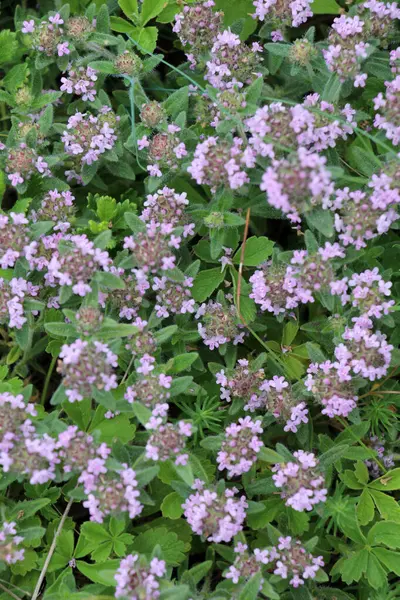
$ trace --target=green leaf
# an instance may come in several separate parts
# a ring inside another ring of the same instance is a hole
[[[185,582],[189,578],[196,585],[204,578],[213,566],[213,561],[209,560],[196,565],[184,573],[182,577],[182,581]]]
[[[6,75],[2,80],[3,85],[9,93],[14,93],[24,82],[27,75],[28,65],[27,63],[23,62],[16,65],[10,69]]]
[[[18,43],[16,40],[16,33],[11,31],[8,29],[3,29],[0,33],[0,66],[12,60],[16,51],[18,47]]]
[[[400,523],[393,522],[387,521],[379,522],[373,525],[373,527],[369,530],[367,538],[369,544],[374,545],[383,544],[387,546],[392,549],[396,549],[400,548]]]
[[[332,213],[330,210],[326,210],[321,208],[318,208],[306,213],[306,217],[307,223],[311,228],[315,229],[321,233],[326,237],[331,238],[334,234],[334,225]]]
[[[132,410],[135,416],[139,421],[142,425],[146,425],[149,420],[151,417],[151,412],[148,408],[141,404],[135,401],[132,405]]]
[[[375,508],[374,507],[374,503],[367,489],[364,489],[359,499],[356,509],[357,516],[359,523],[363,526],[367,525],[374,517]]]
[[[192,295],[195,300],[199,302],[202,302],[208,298],[222,282],[224,279],[224,274],[220,267],[207,270],[199,272],[194,281],[193,286],[191,289]]]
[[[118,289],[122,290],[126,288],[124,281],[118,276],[108,272],[102,271],[98,271],[96,275],[96,280],[103,286],[112,290],[114,289]]]
[[[108,34],[110,27],[110,22],[108,8],[106,3],[102,3],[97,13],[96,18],[96,31],[99,33]]]
[[[129,418],[127,414],[120,414],[110,419],[103,418],[105,419],[89,430],[91,431],[95,430],[99,432],[99,441],[111,446],[114,443],[118,441],[125,445],[134,438],[136,426],[130,423]]]
[[[372,150],[369,151],[353,143],[347,150],[346,156],[350,164],[353,166],[364,175],[371,177],[375,173],[379,172],[382,168],[382,164],[380,160],[373,154]]]
[[[130,229],[135,233],[144,232],[146,229],[145,223],[135,214],[131,212],[126,212],[125,211],[124,216],[125,221]]]
[[[343,560],[343,565],[341,568],[341,572],[342,578],[345,583],[350,584],[354,581],[359,581],[362,576],[366,571],[368,566],[368,552],[365,548],[357,552],[352,553]]]
[[[166,496],[161,504],[161,511],[163,516],[173,520],[180,518],[183,513],[182,505],[183,501],[181,496],[176,492],[172,492]]]
[[[370,489],[370,493],[381,516],[386,520],[394,521],[400,524],[400,507],[397,501],[392,497],[382,492]]]
[[[81,533],[89,540],[98,544],[105,542],[110,540],[110,535],[107,531],[102,525],[98,523],[88,522],[84,522],[81,526]]]
[[[334,0],[314,0],[310,8],[315,15],[320,14],[340,14],[341,8],[339,4]]]
[[[105,74],[116,74],[117,72],[116,68],[115,68],[113,63],[110,61],[100,60],[96,60],[98,61],[93,61],[89,63],[89,66],[94,69],[95,69],[99,72]]]
[[[152,529],[140,534],[134,539],[131,550],[134,552],[138,552],[150,556],[157,545],[160,546],[163,559],[171,566],[177,566],[186,559],[184,542],[179,539],[176,533],[170,531],[165,527]]]
[[[349,447],[349,444],[339,444],[341,445],[336,445],[325,452],[319,457],[319,461],[322,469],[325,469],[332,464],[341,458],[345,454]]]
[[[153,53],[156,47],[158,34],[158,29],[155,27],[148,27],[142,28],[138,27],[135,28],[128,34],[130,39],[135,42],[140,50],[146,53]]]
[[[135,24],[138,18],[138,4],[137,0],[118,0],[118,4],[128,19],[132,20]]]
[[[8,521],[13,521],[17,520],[23,523],[23,519],[24,520],[36,514],[40,510],[52,502],[49,498],[39,498],[41,499],[30,500],[19,502],[14,505],[13,510],[7,515]]]
[[[394,573],[400,577],[400,553],[389,550],[382,548],[372,548],[373,553],[379,560],[389,571]]]
[[[238,600],[255,600],[258,596],[261,584],[262,576],[261,570],[260,572],[254,574],[247,582],[242,589],[238,597]]]
[[[108,560],[105,562],[94,564],[94,565],[86,563],[82,561],[76,561],[76,566],[80,572],[90,580],[108,587],[110,586],[115,587],[116,583],[115,578],[115,574],[120,564],[120,560],[114,559],[116,560]]]
[[[167,373],[179,373],[186,370],[190,369],[191,365],[196,361],[199,356],[198,352],[192,352],[190,353],[182,354],[174,357],[169,360],[167,364]]]
[[[370,488],[378,490],[387,491],[400,490],[400,468],[396,468],[396,469],[389,471],[384,475],[375,481],[370,484]]]
[[[120,338],[134,335],[139,330],[135,326],[127,324],[119,323],[115,323],[115,325],[108,325],[104,326],[100,329],[97,336],[103,340],[107,340]]]
[[[144,0],[142,5],[141,14],[140,20],[142,25],[146,25],[149,21],[159,15],[167,5],[168,1],[166,0]]]
[[[282,345],[285,346],[290,346],[296,337],[297,334],[299,329],[299,326],[298,322],[294,321],[289,321],[285,326],[283,330],[282,337]]]
[[[339,99],[342,86],[342,83],[336,73],[332,73],[329,78],[323,90],[321,99],[328,102],[335,104]]]
[[[291,45],[289,44],[275,43],[268,43],[264,45],[264,48],[270,53],[277,56],[285,57],[289,55],[291,49]]]
[[[379,561],[374,555],[370,553],[368,560],[367,578],[371,587],[377,590],[384,587],[387,583],[387,578],[386,571],[382,567]]]
[[[272,255],[274,244],[275,243],[265,237],[252,237],[247,240],[245,250],[243,262],[244,266],[257,266],[264,262]],[[239,249],[233,259],[236,264],[240,263],[241,257],[241,249]]]
[[[285,459],[279,454],[273,450],[264,446],[260,449],[260,450],[258,454],[258,459],[264,462],[275,464],[278,463],[284,463]]]

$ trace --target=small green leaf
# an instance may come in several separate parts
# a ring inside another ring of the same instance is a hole
[[[363,526],[367,525],[374,517],[375,510],[374,503],[368,490],[364,489],[359,499],[356,509],[357,516],[360,524]]]
[[[372,551],[373,553],[379,560],[389,571],[394,573],[400,577],[400,553],[382,548],[373,548]]]
[[[161,504],[161,511],[163,516],[173,520],[180,518],[183,513],[182,503],[183,503],[182,497],[176,492],[172,492],[166,496]]]
[[[108,587],[116,587],[115,576],[116,572],[120,565],[120,560],[108,560],[105,562],[94,564],[89,564],[82,561],[77,561],[76,566],[80,572],[90,580]]]
[[[141,12],[141,17],[140,17],[142,25],[146,25],[149,21],[159,15],[168,4],[168,0],[143,0]]]
[[[265,237],[251,237],[247,240],[244,255],[243,264],[246,266],[258,266],[267,260],[273,252],[274,242]],[[234,255],[234,263],[239,264],[241,260],[241,249]]]

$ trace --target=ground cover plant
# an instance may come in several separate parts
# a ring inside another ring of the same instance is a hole
[[[400,149],[400,7],[396,2],[328,0],[109,0],[71,0],[70,4],[46,0],[42,2],[3,2],[0,38],[0,167],[1,208],[0,223],[0,600],[153,600],[393,600],[400,597],[400,476],[398,440],[400,307],[399,257]]]

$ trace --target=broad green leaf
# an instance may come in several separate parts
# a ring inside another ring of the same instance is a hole
[[[108,587],[110,586],[115,587],[116,583],[115,578],[115,574],[120,564],[120,560],[107,560],[106,562],[94,564],[89,564],[82,561],[76,561],[76,566],[80,572],[90,580]]]
[[[194,281],[193,286],[191,289],[192,295],[195,300],[199,302],[202,302],[208,298],[222,282],[224,279],[224,272],[219,268],[215,268],[199,272]]]
[[[362,576],[366,571],[368,566],[368,550],[364,548],[360,551],[354,552],[348,556],[343,561],[341,568],[341,573],[343,581],[348,584],[359,581]]]
[[[281,463],[285,462],[284,458],[279,454],[273,450],[264,446],[260,449],[260,450],[258,454],[258,459],[264,462],[275,464],[277,463]]]
[[[163,516],[173,520],[180,518],[183,512],[182,506],[183,502],[182,498],[177,492],[173,492],[165,497],[161,505],[161,511]]]
[[[372,551],[373,553],[379,560],[389,571],[394,573],[400,577],[400,553],[382,548],[373,548]]]
[[[381,492],[370,488],[370,494],[372,497],[379,512],[383,519],[400,523],[400,507],[397,501],[393,497]]]
[[[332,14],[336,15],[341,13],[341,8],[339,4],[334,0],[314,0],[310,7],[312,11],[315,15],[320,14]]]
[[[375,523],[368,533],[367,539],[369,544],[374,545],[383,544],[387,546],[392,549],[396,549],[400,548],[400,523],[387,521]]]
[[[246,266],[258,266],[267,260],[273,252],[274,242],[265,237],[250,237],[246,242],[243,263]],[[235,255],[233,260],[235,264],[239,264],[241,260],[241,249]]]
[[[118,0],[118,4],[128,19],[129,19],[136,23],[136,22],[138,18],[138,4],[137,0]]]
[[[396,468],[396,469],[389,471],[378,479],[370,483],[370,488],[383,491],[391,491],[400,489],[400,468]]]
[[[360,524],[363,526],[367,525],[374,517],[375,510],[374,503],[368,490],[364,489],[359,499],[356,510],[357,516]]]
[[[378,559],[374,555],[370,553],[368,559],[367,579],[372,588],[377,590],[383,588],[387,582],[387,578],[386,571],[382,567]]]
[[[167,562],[168,565],[177,566],[185,559],[185,544],[178,537],[176,533],[170,531],[165,527],[148,530],[142,533],[135,538],[132,545],[132,550],[150,556],[157,545],[160,546],[163,559]]]
[[[168,3],[168,0],[143,0],[141,11],[140,19],[143,26],[147,24],[150,20],[154,18],[161,13]]]
[[[238,597],[238,600],[256,600],[260,589],[262,577],[261,571],[254,574],[246,583],[242,589]]]

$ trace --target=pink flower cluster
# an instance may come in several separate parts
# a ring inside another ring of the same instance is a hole
[[[297,297],[296,290],[298,283],[296,278],[287,269],[286,265],[280,264],[274,264],[270,261],[265,263],[258,269],[254,273],[249,280],[252,285],[252,290],[250,296],[260,307],[261,311],[267,311],[272,313],[276,316],[283,314],[298,306],[299,300]]]
[[[306,452],[300,450],[293,453],[295,460],[287,463],[275,465],[272,470],[274,471],[273,480],[276,487],[281,489],[281,497],[285,500],[285,504],[297,511],[311,511],[315,505],[326,501],[327,491],[325,487],[325,481],[318,468],[318,460],[313,453]]]
[[[385,131],[387,139],[391,140],[394,146],[400,145],[400,119],[399,115],[400,99],[400,75],[399,75],[392,81],[385,81],[386,91],[384,96],[381,92],[374,100],[374,104],[375,110],[379,111],[375,117],[374,124],[377,129]]]
[[[68,398],[70,402],[80,401],[86,398],[92,398],[92,391],[93,387],[99,390],[109,391],[117,387],[117,380],[116,376],[113,372],[113,368],[117,367],[117,361],[118,357],[112,352],[106,344],[98,341],[86,341],[79,339],[69,345],[65,344],[61,347],[60,358],[63,360],[59,362],[58,371],[63,375],[63,384]]]
[[[245,333],[239,331],[239,326],[237,323],[236,311],[234,305],[224,306],[218,302],[211,301],[204,303],[199,307],[195,317],[202,320],[198,325],[198,331],[206,346],[212,350],[226,343],[231,341],[236,345],[243,342]]]
[[[386,298],[391,295],[392,282],[386,282],[380,274],[378,268],[376,267],[371,270],[367,270],[359,274],[354,273],[350,279],[346,277],[331,283],[331,290],[332,294],[340,295],[340,300],[343,305],[350,303],[352,307],[356,308],[361,317],[378,319],[388,314],[395,303],[394,300],[387,300]]]
[[[79,180],[77,173],[83,165],[90,165],[99,160],[101,155],[113,148],[117,139],[116,128],[119,119],[108,106],[103,106],[99,111],[98,116],[87,113],[76,112],[73,116],[69,117],[67,125],[61,139],[64,144],[64,149],[67,155],[73,157],[75,168],[66,172],[68,181],[75,178]]]
[[[335,211],[335,229],[339,234],[339,238],[344,246],[353,245],[358,249],[366,247],[366,242],[380,235],[388,232],[391,226],[399,217],[396,208],[400,203],[400,192],[393,183],[393,179],[384,173],[373,177],[369,183],[369,187],[373,188],[372,194],[361,190],[350,191],[347,187],[337,191],[331,208]]]
[[[54,229],[64,231],[69,227],[71,219],[73,216],[75,209],[74,203],[75,199],[74,195],[69,190],[60,192],[56,189],[49,191],[41,200],[37,210],[32,210],[29,215],[29,218],[35,223],[39,221],[52,221],[56,224]]]
[[[194,224],[188,224],[186,221],[185,207],[187,207],[189,203],[186,192],[178,193],[175,190],[165,186],[153,194],[147,195],[144,203],[144,207],[140,216],[143,221],[160,226],[164,223],[173,225],[175,227],[184,226],[183,237],[185,238],[194,233]]]
[[[250,47],[241,41],[238,35],[229,30],[225,30],[217,35],[211,50],[211,56],[206,65],[207,71],[204,78],[215,88],[221,90],[233,88],[241,88],[245,85],[251,84],[258,75],[257,69],[261,60],[258,55],[262,50],[262,46],[256,42]]]
[[[0,215],[0,265],[3,270],[14,266],[17,259],[26,255],[27,249],[29,242],[29,230],[27,226],[28,221],[22,213],[16,213],[12,212],[8,215]]]
[[[322,363],[311,363],[307,371],[308,375],[305,381],[305,387],[323,407],[322,413],[332,418],[339,416],[347,417],[352,411],[356,407],[357,397],[352,389],[351,383],[350,368],[336,362],[326,361]]]
[[[214,0],[204,0],[190,5],[185,5],[182,12],[175,15],[175,22],[173,30],[178,36],[182,44],[189,47],[190,53],[186,55],[190,62],[191,68],[195,67],[198,57],[210,50],[222,25],[223,12],[217,11],[213,11],[215,4]]]
[[[378,459],[381,461],[386,469],[389,470],[395,466],[395,462],[394,455],[388,451],[385,445],[385,441],[380,439],[376,436],[371,436],[369,440],[370,446],[377,454]],[[365,463],[373,479],[377,479],[379,477],[384,474],[381,470],[377,463],[373,460],[366,460]]]
[[[169,278],[162,276],[161,278],[155,277],[152,289],[156,292],[156,303],[155,308],[157,317],[162,318],[166,318],[172,314],[190,314],[195,312],[195,302],[191,295],[191,288],[193,285],[193,278],[189,277],[185,277],[184,281],[181,283],[176,282]]]
[[[367,36],[364,28],[365,22],[357,15],[353,17],[342,15],[334,19],[331,32],[328,38],[329,44],[328,49],[323,50],[324,59],[329,70],[338,74],[341,80],[352,79],[356,87],[364,87],[367,77],[366,73],[361,73],[361,65],[368,55],[370,44],[364,40]]]
[[[150,408],[156,408],[159,406],[163,406],[170,397],[170,390],[172,381],[172,377],[161,373],[156,373],[152,371],[145,375],[138,377],[136,382],[129,386],[128,385],[124,398],[130,403],[139,402]],[[148,362],[145,355],[141,360],[148,364]]]
[[[128,598],[132,600],[138,600],[143,598],[143,600],[155,600],[160,597],[159,586],[160,580],[166,573],[166,562],[155,557],[151,559],[149,565],[146,559],[136,554],[134,555],[130,554],[121,560],[119,567],[115,575],[116,585],[115,598]]]
[[[267,20],[271,20],[281,25],[286,25],[294,27],[297,27],[306,22],[313,14],[311,8],[312,0],[254,0],[253,4],[257,12],[252,16],[262,21]]]
[[[240,542],[233,548],[236,555],[234,563],[230,567],[224,577],[231,580],[233,584],[238,584],[240,580],[245,581],[262,570],[263,565],[267,565],[270,558],[270,554],[268,550],[260,550],[259,548],[255,548],[253,553],[249,553],[247,544]]]
[[[222,370],[216,374],[216,382],[221,388],[220,398],[229,402],[234,398],[239,398],[248,403],[245,409],[247,410],[250,403],[257,402],[259,395],[259,389],[260,383],[265,377],[263,369],[253,370],[252,366],[247,359],[239,359],[233,371]]]
[[[193,161],[187,170],[199,185],[209,185],[213,191],[223,185],[234,190],[241,188],[244,184],[250,181],[243,166],[253,166],[253,161],[248,162],[248,155],[242,150],[243,141],[239,138],[235,137],[231,144],[226,141],[219,140],[218,137],[210,136],[198,144],[195,150]]]
[[[248,416],[243,418],[239,418],[238,423],[233,423],[225,429],[225,437],[221,445],[221,449],[217,456],[218,469],[221,470],[227,469],[229,477],[238,476],[249,471],[254,463],[257,461],[257,455],[263,446],[258,434],[262,434],[261,420],[254,421]]]
[[[279,576],[283,579],[289,579],[289,584],[295,588],[305,584],[305,580],[315,578],[320,567],[324,567],[324,562],[322,556],[315,557],[304,548],[299,540],[294,540],[290,536],[279,538],[277,547],[273,547],[269,552],[269,562],[273,562],[275,567],[273,573]]]
[[[147,165],[147,170],[152,177],[161,177],[162,173],[161,168],[168,168],[169,171],[178,169],[181,160],[187,155],[186,147],[177,134],[181,131],[180,127],[174,124],[169,124],[166,131],[156,133],[150,138],[146,135],[137,141],[139,150],[147,150],[147,158],[152,164]]]
[[[88,101],[92,102],[95,100],[96,96],[95,82],[97,81],[97,71],[89,66],[85,67],[77,67],[74,69],[71,64],[68,67],[68,76],[61,77],[61,84],[60,91],[70,94],[74,94],[81,97],[83,101]]]
[[[383,377],[387,374],[390,365],[393,346],[386,341],[386,335],[377,330],[374,334],[369,328],[371,323],[363,324],[357,324],[352,328],[346,327],[343,337],[345,343],[340,343],[335,350],[335,356],[341,368],[350,368],[356,375],[358,374],[367,379],[374,381]]]
[[[83,502],[83,506],[87,508],[90,514],[90,520],[101,524],[107,516],[111,515],[120,516],[121,512],[127,512],[130,519],[133,519],[141,513],[144,508],[138,499],[140,493],[137,488],[136,473],[125,464],[120,471],[109,471],[105,465],[99,461],[93,468],[91,473],[87,473],[87,477],[81,477],[88,499]]]
[[[125,347],[134,357],[142,357],[146,354],[153,355],[157,348],[157,340],[148,328],[148,322],[138,317],[132,323],[137,329],[138,332],[128,338]]]
[[[72,286],[73,293],[83,297],[92,291],[91,282],[96,273],[100,270],[108,270],[111,260],[107,252],[95,247],[93,242],[88,239],[86,235],[73,235],[68,238],[68,242],[63,250],[55,253],[47,265],[48,273],[48,281],[56,283],[61,286]]]
[[[27,320],[24,314],[24,307],[23,305],[24,299],[37,296],[39,291],[39,286],[36,286],[22,278],[12,278],[10,281],[0,278],[0,323],[4,323],[11,328],[21,329],[24,324]]]
[[[3,561],[8,565],[15,564],[15,563],[24,559],[24,549],[18,547],[23,542],[24,538],[18,535],[17,536],[16,522],[11,522],[3,521],[0,528],[0,565]]]
[[[91,486],[90,482],[94,483],[97,475],[105,469],[105,462],[112,450],[104,443],[99,445],[95,443],[93,436],[81,431],[75,426],[70,426],[58,435],[56,447],[58,451],[58,455],[61,461],[63,472],[66,474],[79,474],[78,483],[84,483],[87,490]]]
[[[334,278],[334,273],[331,261],[335,258],[345,258],[345,253],[342,247],[337,243],[332,243],[327,242],[324,246],[319,248],[316,253],[310,253],[305,250],[295,250],[290,265],[287,270],[288,274],[298,280],[296,291],[297,297],[300,303],[315,302],[314,293],[319,292],[328,291]]]
[[[22,184],[31,178],[33,174],[38,173],[43,177],[47,177],[51,175],[48,164],[42,156],[38,155],[35,149],[28,147],[25,142],[21,142],[18,147],[9,149],[6,161],[5,170],[11,185],[15,187]],[[5,148],[4,144],[0,143],[0,150],[4,150]]]
[[[184,515],[194,533],[205,538],[207,541],[218,543],[223,542],[228,543],[243,529],[243,525],[246,515],[247,502],[245,496],[238,498],[235,497],[238,492],[237,488],[231,488],[222,493],[204,487],[204,483],[200,480],[196,480],[193,488],[197,490],[195,493],[189,496],[183,505],[184,511]]]
[[[288,157],[277,160],[273,160],[271,165],[266,170],[262,177],[261,190],[266,192],[268,203],[275,208],[279,209],[286,213],[292,222],[300,222],[300,215],[305,212],[317,206],[327,208],[331,206],[331,197],[334,191],[334,186],[332,182],[330,173],[326,167],[326,158],[316,153],[311,153],[301,146],[297,151]]]
[[[264,381],[260,386],[261,395],[259,399],[258,403],[252,403],[246,408],[250,410],[254,410],[258,408],[263,408],[273,415],[279,422],[285,422],[284,431],[296,433],[300,424],[308,422],[308,411],[305,402],[300,402],[294,397],[289,384],[283,377],[274,376],[271,380]]]
[[[271,144],[276,151],[280,150],[282,146],[291,148],[297,144],[311,151],[317,152],[335,146],[338,139],[347,139],[347,136],[353,133],[353,129],[356,124],[354,117],[356,111],[351,108],[350,104],[346,104],[345,108],[336,112],[334,105],[325,101],[321,101],[319,94],[307,95],[302,104],[298,104],[292,107],[288,107],[279,102],[275,102],[257,109],[254,115],[246,120],[245,124],[250,134],[249,143],[258,156],[267,156],[271,155]],[[336,119],[324,115],[324,114],[338,117]],[[314,108],[317,108],[319,112],[315,112]]]
[[[146,225],[145,231],[136,233],[134,235],[124,238],[124,248],[132,251],[133,257],[137,267],[134,272],[138,280],[142,280],[147,283],[147,290],[149,286],[148,279],[148,275],[162,274],[166,271],[175,267],[175,259],[174,250],[179,250],[182,240],[179,235],[175,235],[173,225],[167,222],[163,223],[159,226],[153,222]]]
[[[37,25],[33,19],[23,22],[22,33],[27,34],[32,34],[32,43],[34,48],[48,56],[56,55],[59,57],[70,54],[69,42],[65,40],[63,26],[64,22],[59,13],[56,13],[43,20]]]
[[[192,434],[192,428],[191,424],[184,421],[179,421],[175,424],[169,422],[165,422],[166,410],[158,410],[158,414],[162,413],[162,416],[152,416],[145,428],[150,431],[150,435],[147,441],[145,451],[147,459],[164,462],[170,459],[177,465],[186,465],[188,461],[189,456],[185,450],[186,446],[186,441]]]

